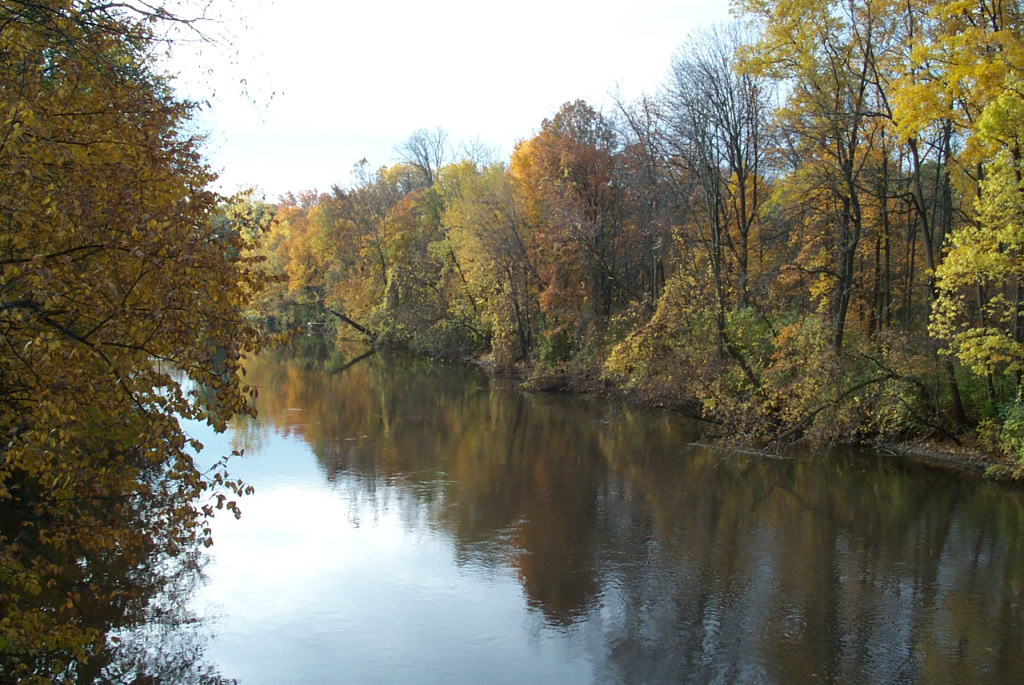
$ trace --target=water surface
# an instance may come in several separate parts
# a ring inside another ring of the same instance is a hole
[[[242,447],[229,470],[256,487],[256,494],[242,500],[243,519],[218,518],[207,583],[194,604],[215,617],[207,658],[224,674],[244,682],[452,683],[879,682],[1024,682],[1024,632],[1021,625],[1024,501],[1016,489],[872,457],[805,454],[782,460],[694,448],[695,426],[679,417],[564,397],[524,394],[472,371],[440,364],[374,356],[342,371],[340,364],[267,360],[251,363],[247,379],[259,387],[259,419],[235,422],[224,436],[189,423],[211,458]]]

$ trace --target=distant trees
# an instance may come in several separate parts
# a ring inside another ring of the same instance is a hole
[[[539,364],[625,384],[637,391],[696,402],[704,413],[739,425],[739,432],[770,440],[929,432],[941,434],[982,421],[1003,445],[1017,444],[1000,431],[1017,407],[1024,345],[1015,218],[1020,212],[1020,70],[1024,68],[1019,3],[878,2],[741,0],[735,4],[742,23],[698,32],[682,44],[661,92],[604,113],[581,101],[566,103],[515,149],[506,165],[455,160],[442,129],[417,131],[397,150],[403,163],[377,172],[375,179],[402,176],[383,212],[354,211],[373,184],[362,182],[343,194],[366,242],[346,255],[362,254],[364,279],[339,288],[339,298],[361,291],[366,319],[390,341],[444,354],[489,350],[498,364]]]

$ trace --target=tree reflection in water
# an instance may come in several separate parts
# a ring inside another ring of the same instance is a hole
[[[206,558],[200,551],[194,549],[175,558],[164,558],[149,571],[150,584],[132,590],[139,613],[126,613],[110,620],[107,644],[102,655],[79,682],[90,682],[90,678],[107,682],[225,685],[236,681],[222,677],[214,666],[206,662],[204,657],[210,634],[204,623],[190,608],[190,599],[204,579],[201,567]]]
[[[34,600],[41,613],[58,621],[73,622],[93,637],[83,648],[73,644],[40,644],[35,653],[8,655],[15,663],[24,664],[27,673],[43,682],[80,682],[195,684],[230,683],[203,659],[210,632],[189,606],[190,598],[204,580],[203,567],[206,559],[197,540],[185,546],[164,536],[160,526],[149,523],[153,517],[166,510],[167,502],[157,503],[155,495],[147,499],[136,498],[117,510],[129,517],[138,533],[133,541],[132,560],[115,545],[101,553],[85,554],[71,550],[49,549],[48,557],[58,571],[55,585],[41,588]],[[0,682],[5,682],[4,668],[0,668]],[[121,519],[113,525],[125,525]]]
[[[1024,504],[1016,490],[850,453],[776,460],[687,448],[695,438],[693,426],[680,419],[558,397],[524,395],[464,369],[402,359],[372,358],[335,375],[325,366],[280,361],[253,363],[247,379],[260,387],[261,425],[237,426],[238,448],[269,430],[300,438],[312,448],[325,477],[353,503],[353,516],[371,516],[380,508],[398,509],[411,528],[426,521],[453,541],[456,563],[512,570],[544,627],[583,634],[594,670],[611,682],[835,680],[861,682],[936,680],[1024,682],[1024,660],[1018,659],[1023,630],[1018,609],[1024,584]]]

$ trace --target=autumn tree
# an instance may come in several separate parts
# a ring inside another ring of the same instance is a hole
[[[738,24],[730,24],[693,35],[679,50],[674,58],[663,98],[662,115],[666,120],[662,134],[657,141],[667,168],[679,175],[690,175],[698,181],[706,240],[722,305],[726,305],[725,290],[736,291],[730,297],[740,306],[746,306],[750,285],[750,256],[760,210],[768,194],[766,179],[768,168],[765,158],[772,145],[768,130],[773,86],[767,78],[750,73],[736,72],[733,64],[736,52],[745,41]],[[733,272],[732,283],[726,284],[726,271]]]
[[[627,263],[625,278],[638,301],[649,310],[659,298],[672,265],[675,243],[671,230],[679,219],[681,205],[689,201],[681,196],[671,174],[666,174],[664,157],[661,153],[657,133],[661,122],[657,106],[651,98],[645,97],[634,103],[617,102],[619,113],[617,127],[623,142],[623,148],[619,156],[623,197],[625,202],[627,227],[624,242],[624,258]]]
[[[730,341],[726,323],[727,309],[748,306],[751,244],[766,195],[765,156],[770,146],[767,132],[771,85],[765,77],[736,71],[733,67],[734,54],[743,41],[737,24],[693,35],[676,54],[662,100],[661,113],[664,122],[655,142],[667,170],[680,190],[685,188],[695,216],[696,235],[709,265],[716,300],[715,317],[719,353],[727,353],[740,365],[751,384],[758,384],[753,369],[738,348]]]
[[[957,160],[967,187],[975,192],[968,221],[955,228],[949,237],[947,258],[936,268],[936,298],[930,330],[948,345],[947,350],[986,381],[989,406],[997,408],[998,416],[985,422],[1000,449],[1024,464],[1024,411],[1021,399],[1024,328],[1022,321],[1022,248],[1020,229],[1024,173],[1021,163],[1024,140],[1024,106],[1021,85],[1024,68],[1024,15],[1018,2],[951,3],[938,1],[925,3],[927,33],[915,44],[913,78],[902,79],[895,99],[905,135],[912,138],[944,118],[960,131],[965,145]]]
[[[104,4],[43,0],[36,2],[5,2],[0,9],[0,108],[2,112],[0,221],[0,430],[0,658],[15,679],[70,678],[104,646],[106,636],[87,619],[88,606],[113,601],[120,590],[99,584],[88,571],[93,560],[119,557],[128,565],[144,563],[153,544],[172,556],[209,534],[202,521],[218,506],[235,506],[216,485],[226,485],[224,469],[203,474],[191,455],[200,446],[182,433],[179,418],[200,419],[222,429],[231,414],[248,411],[247,390],[238,372],[244,356],[260,347],[260,335],[243,320],[242,312],[261,287],[261,269],[249,254],[254,236],[236,220],[217,221],[219,197],[206,187],[214,177],[204,164],[187,122],[196,105],[175,99],[168,80],[153,67],[152,53],[160,23],[174,17],[145,3]]]
[[[538,297],[545,287],[537,270],[533,227],[527,219],[523,203],[503,165],[495,165],[481,172],[463,167],[463,190],[446,211],[444,221],[471,295],[496,362],[502,366],[529,357],[537,333],[539,308]]]
[[[878,135],[878,125],[870,117],[873,88],[869,45],[862,36],[878,30],[881,23],[871,4],[841,1],[807,6],[792,1],[765,2],[754,0],[738,3],[738,7],[760,23],[762,38],[746,52],[745,70],[785,79],[792,86],[786,108],[780,112],[781,126],[794,137],[804,154],[799,174],[818,185],[825,194],[820,205],[821,218],[830,234],[822,246],[831,253],[828,271],[832,284],[827,299],[833,325],[835,350],[841,353],[850,305],[856,285],[857,251],[865,230],[863,177],[866,156]]]
[[[534,239],[543,258],[536,265],[545,286],[541,299],[541,308],[546,321],[546,340],[559,350],[554,356],[564,356],[567,346],[571,347],[599,329],[616,308],[640,296],[624,276],[623,251],[624,209],[619,155],[621,141],[611,121],[582,100],[563,105],[553,118],[544,121],[538,134],[518,145],[510,162],[510,174],[524,202],[525,217],[536,229]]]

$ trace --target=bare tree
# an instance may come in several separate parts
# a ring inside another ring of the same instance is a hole
[[[439,126],[432,130],[422,128],[414,131],[402,145],[394,148],[400,161],[418,170],[422,177],[425,187],[429,187],[433,185],[437,172],[454,157],[448,144],[448,134]]]
[[[669,79],[663,94],[664,112],[668,119],[661,147],[672,165],[696,177],[701,185],[712,258],[723,268],[726,258],[735,274],[738,305],[745,306],[748,296],[750,239],[759,211],[767,195],[764,184],[767,130],[772,107],[772,86],[766,78],[736,72],[732,64],[735,53],[744,42],[740,26],[734,24],[695,33],[674,58]]]
[[[757,383],[743,356],[731,344],[726,328],[726,314],[731,290],[737,292],[737,306],[748,304],[750,239],[767,193],[763,182],[772,89],[767,78],[737,73],[733,66],[734,55],[743,42],[742,28],[735,24],[694,33],[673,59],[670,75],[660,99],[662,120],[654,146],[669,173],[679,180],[679,186],[694,188],[694,210],[700,212],[699,237],[707,250],[717,302],[716,317],[719,349],[735,359],[752,382]]]
[[[496,147],[483,142],[478,135],[466,141],[463,141],[459,146],[458,154],[461,158],[472,162],[476,165],[478,169],[484,169],[500,162],[501,158],[500,150]]]

